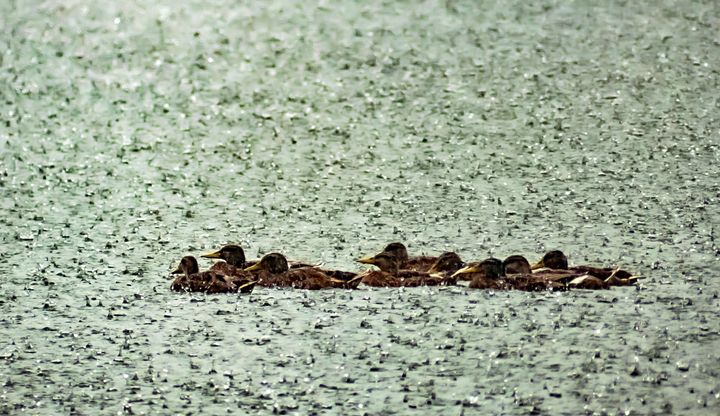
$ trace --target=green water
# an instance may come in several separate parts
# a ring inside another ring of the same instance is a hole
[[[720,8],[715,1],[567,2],[283,2],[0,2],[0,375],[0,414],[216,414],[220,413],[355,414],[718,414],[720,407],[719,253],[720,101]],[[167,273],[187,254],[197,255],[231,241],[243,245],[251,258],[276,249],[291,257],[359,271],[352,259],[376,252],[390,241],[404,241],[415,254],[454,250],[467,260],[521,253],[535,261],[547,249],[562,248],[574,263],[621,265],[646,277],[638,288],[547,294],[473,292],[463,287],[311,292],[258,289],[249,297],[171,294]]]

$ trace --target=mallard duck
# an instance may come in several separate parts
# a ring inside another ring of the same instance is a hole
[[[400,270],[410,270],[426,272],[435,264],[439,257],[425,256],[417,256],[409,257],[406,246],[398,241],[387,245],[381,253],[388,253],[393,255],[398,260]],[[358,262],[366,264],[374,264],[372,263],[368,262],[376,256],[369,256],[357,260]]]
[[[567,258],[563,252],[558,250],[554,250],[546,253],[541,260],[532,265],[530,269],[535,270],[545,268],[557,270],[568,270],[568,262]]]
[[[213,252],[201,255],[203,258],[218,259],[224,260],[224,262],[217,262],[211,266],[210,270],[218,271],[227,275],[244,274],[244,269],[256,264],[259,260],[247,260],[243,248],[237,245],[232,244],[223,246],[220,250]],[[290,268],[314,267],[314,265],[307,263],[291,260],[287,260]]]
[[[365,285],[376,287],[408,287],[427,286],[446,285],[455,284],[457,279],[446,272],[456,267],[458,256],[454,253],[446,253],[437,260],[433,267],[436,272],[432,274],[425,272],[414,270],[401,270],[399,264],[400,263],[393,253],[383,252],[374,256],[362,259],[364,264],[372,264],[381,270],[369,270],[359,275]]]
[[[221,259],[225,261],[221,262],[217,262],[212,265],[210,269],[212,271],[217,271],[227,275],[232,275],[244,273],[243,270],[246,266],[246,260],[244,250],[239,245],[225,245],[219,251],[203,254],[200,257],[214,259]]]
[[[479,262],[472,262],[458,271],[453,275],[464,280],[470,280],[469,288],[478,289],[483,289],[506,290],[508,287],[504,279],[503,262],[496,258],[489,258]]]
[[[465,267],[465,263],[461,259],[457,253],[453,252],[446,252],[438,256],[436,262],[429,268],[428,273],[430,274],[434,274],[438,273],[444,275],[451,276],[458,270]]]
[[[536,291],[553,290],[565,290],[566,286],[562,283],[556,282],[530,273],[530,263],[522,256],[515,255],[509,257],[504,261],[494,258],[489,258],[480,262],[475,262],[468,264],[468,266],[459,270],[456,274],[463,276],[465,280],[472,280],[468,288],[479,289],[506,290]]]
[[[258,271],[262,273],[258,284],[267,287],[289,287],[313,290],[331,288],[338,288],[355,289],[359,284],[361,279],[353,278],[346,280],[337,279],[330,276],[320,269],[313,267],[302,267],[291,269],[288,264],[287,259],[281,253],[269,253],[264,256],[255,264],[246,268],[245,271],[250,272]]]
[[[456,274],[454,274],[458,280],[472,281],[476,274],[481,273],[478,268],[483,262],[488,262],[482,267],[489,267],[490,264],[494,264],[494,258],[489,258],[482,262],[478,262],[474,262],[468,263],[466,267],[458,269]],[[507,268],[505,262],[501,262],[501,268],[500,272],[501,276],[505,276],[505,271]],[[515,272],[513,268],[517,266],[513,262],[510,266],[511,273],[520,273],[519,271]],[[512,257],[516,257],[516,256],[512,256],[505,261],[512,260]],[[518,255],[517,257],[524,259],[524,257]],[[528,267],[529,269],[529,262]]]
[[[503,260],[503,269],[506,275],[513,274],[531,274],[531,267],[528,261],[524,256],[520,255],[512,255]]]
[[[518,255],[513,255],[506,258],[503,262],[503,268],[506,278],[505,280],[510,289],[527,291],[560,290],[567,290],[566,284],[555,275],[546,275],[539,273],[532,273],[530,264],[524,256]]]
[[[171,290],[178,291],[203,292],[212,294],[217,293],[226,293],[235,292],[250,293],[257,282],[256,280],[250,280],[244,281],[230,277],[216,271],[210,271],[200,272],[197,260],[192,256],[187,256],[182,258],[178,268],[170,274],[181,274],[171,283]]]
[[[614,269],[610,268],[599,268],[591,266],[583,265],[568,267],[568,261],[566,256],[562,251],[554,250],[546,253],[540,261],[531,266],[533,270],[539,270],[545,268],[550,269],[550,272],[557,270],[567,271],[575,273],[579,276],[588,275],[598,278],[613,286],[623,286],[635,284],[638,279],[629,272],[618,268]]]

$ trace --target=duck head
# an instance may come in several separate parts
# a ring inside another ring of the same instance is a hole
[[[281,274],[289,270],[289,266],[286,257],[279,253],[269,253],[264,256],[254,265],[244,269],[246,271],[252,271],[263,270],[268,272],[272,274]]]
[[[564,270],[568,269],[568,262],[567,258],[563,252],[558,250],[554,250],[546,253],[540,261],[531,266],[532,270],[543,268],[547,268],[559,270]]]
[[[180,265],[179,263],[178,267],[170,274],[184,274],[187,276],[198,273],[199,272],[199,268],[197,260],[192,256],[186,256],[181,259]]]
[[[456,253],[452,252],[447,252],[440,255],[435,263],[431,267],[428,271],[428,273],[437,273],[444,272],[453,273],[464,267],[466,265],[464,263]]]
[[[505,274],[531,274],[531,267],[528,261],[524,256],[518,255],[513,255],[506,258],[503,262],[503,267]]]
[[[233,266],[241,268],[244,268],[246,259],[243,249],[237,245],[224,245],[220,250],[213,252],[207,253],[200,256],[204,258],[221,259]]]
[[[399,271],[399,263],[396,257],[391,253],[386,252],[382,252],[374,256],[362,258],[357,260],[357,262],[374,265],[382,271],[395,274]]]
[[[503,262],[496,258],[489,258],[479,262],[470,263],[465,267],[457,271],[453,276],[464,274],[477,274],[478,277],[490,279],[498,279],[504,276],[503,266]]]
[[[388,253],[394,256],[400,264],[406,262],[409,258],[406,246],[402,243],[398,242],[394,242],[389,244],[384,248],[383,252]]]

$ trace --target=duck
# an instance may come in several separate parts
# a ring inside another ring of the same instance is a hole
[[[457,279],[453,276],[458,267],[459,256],[453,252],[443,253],[429,269],[434,271],[431,273],[415,270],[404,270],[400,269],[400,262],[394,254],[389,252],[382,252],[374,256],[363,258],[363,263],[376,266],[379,270],[369,270],[359,275],[363,284],[372,287],[412,287],[425,286],[452,285],[456,283]]]
[[[509,288],[504,278],[503,261],[493,257],[477,262],[471,262],[465,267],[455,272],[454,276],[459,278],[462,276],[462,280],[470,280],[469,288],[474,289],[506,290]]]
[[[259,272],[260,276],[259,285],[266,287],[291,287],[301,289],[316,290],[320,289],[335,288],[356,289],[360,282],[355,273],[336,271],[337,275],[341,275],[345,277],[353,276],[346,280],[339,279],[331,276],[323,270],[316,267],[299,267],[291,269],[285,256],[280,253],[274,252],[265,255],[256,263],[244,269],[247,272]]]
[[[428,256],[409,256],[405,245],[400,242],[393,242],[386,246],[381,253],[387,253],[393,255],[399,263],[399,268],[402,270],[410,270],[415,271],[428,272],[438,259],[438,257]],[[357,260],[358,262],[366,264],[374,264],[370,262],[375,256],[369,256]]]
[[[502,260],[492,257],[482,261],[469,263],[467,267],[459,270],[456,274],[464,275],[463,279],[471,281],[468,287],[472,289],[536,291],[555,290],[566,290],[566,285],[561,282],[557,282],[542,276],[532,274],[530,265],[526,258],[520,255],[514,255]]]
[[[528,274],[532,273],[531,266],[529,262],[524,256],[520,255],[512,255],[503,260],[503,269],[506,275],[521,274]]]
[[[220,293],[232,293],[236,292],[247,293],[251,293],[258,280],[248,280],[236,279],[225,275],[217,271],[210,271],[200,272],[197,260],[192,256],[185,256],[181,260],[177,268],[170,274],[180,274],[174,280],[171,285],[171,290],[175,291],[196,292],[203,292],[211,294]]]
[[[223,261],[214,263],[210,268],[211,271],[217,271],[226,275],[241,274],[247,266],[246,265],[246,259],[244,251],[239,245],[230,244],[224,246],[219,250],[201,255],[202,258],[217,259],[225,260]]]
[[[247,275],[244,269],[254,265],[259,261],[255,260],[247,260],[243,249],[238,245],[232,244],[228,244],[216,251],[203,254],[200,257],[212,259],[220,259],[225,261],[214,263],[209,270],[218,271],[227,275]],[[307,263],[295,261],[288,261],[289,268],[313,267],[313,265]]]
[[[536,272],[550,273],[565,272],[575,273],[579,277],[584,275],[588,275],[599,279],[611,286],[626,286],[633,285],[637,282],[638,277],[627,271],[616,268],[601,268],[585,265],[581,265],[569,267],[566,255],[561,250],[553,250],[545,253],[542,259],[531,266],[531,269]]]
[[[567,286],[563,280],[558,278],[560,276],[552,275],[546,275],[539,273],[532,274],[531,266],[528,260],[522,255],[512,255],[503,260],[503,270],[506,277],[506,282],[511,289],[527,291],[538,291],[551,290],[556,291],[563,290],[567,290]]]
[[[453,275],[458,270],[466,266],[465,264],[457,253],[453,252],[445,252],[440,255],[432,266],[428,269],[427,273],[432,274],[441,274],[448,277]]]

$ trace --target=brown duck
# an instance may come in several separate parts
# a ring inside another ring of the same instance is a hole
[[[503,263],[508,284],[514,289],[528,291],[540,291],[547,290],[558,291],[571,289],[587,289],[591,290],[608,289],[609,284],[598,278],[578,271],[564,270],[552,270],[548,272],[544,272],[532,273],[530,264],[525,257],[518,255],[507,257]]]
[[[540,261],[531,266],[532,270],[537,270],[542,273],[553,274],[561,274],[565,273],[576,274],[569,281],[573,280],[578,277],[586,275],[594,277],[606,283],[610,286],[626,286],[633,285],[637,282],[638,278],[631,273],[625,270],[608,268],[600,268],[584,265],[569,267],[567,258],[563,252],[558,250],[554,250],[546,253]],[[597,282],[591,279],[583,279],[583,285],[590,286],[597,286]],[[541,271],[539,269],[550,269]]]
[[[225,261],[215,262],[210,268],[211,271],[216,271],[228,275],[243,274],[250,275],[242,270],[247,267],[244,251],[239,245],[225,245],[219,251],[203,254],[200,257],[214,259],[220,259]]]
[[[540,276],[536,276],[531,273],[529,262],[523,256],[513,255],[502,261],[496,258],[489,258],[479,262],[474,262],[457,272],[458,275],[465,275],[464,279],[471,280],[469,288],[476,289],[532,291],[559,290],[566,290],[565,284],[553,281]]]
[[[459,270],[455,274],[456,278],[462,276],[462,280],[470,280],[469,288],[476,289],[507,290],[510,288],[504,278],[503,262],[496,258],[489,258],[479,262],[471,262],[465,267]]]
[[[416,270],[401,270],[399,266],[400,263],[393,253],[383,252],[371,257],[363,258],[361,262],[367,264],[372,264],[381,270],[369,270],[359,275],[365,285],[376,287],[407,287],[449,285],[455,284],[458,280],[453,275],[455,271],[461,267],[462,263],[457,254],[450,252],[442,254],[429,268],[433,273],[424,272]]]
[[[261,272],[258,284],[267,287],[289,287],[312,290],[335,288],[356,289],[361,280],[352,273],[345,274],[337,270],[336,274],[343,276],[352,276],[352,278],[345,280],[339,279],[332,277],[322,270],[315,267],[300,267],[291,269],[288,264],[287,260],[281,253],[269,253],[261,258],[257,263],[245,269],[248,272]]]
[[[255,260],[246,260],[244,250],[238,245],[231,244],[224,246],[219,250],[201,255],[202,258],[218,259],[225,260],[222,262],[217,262],[211,266],[210,270],[217,271],[227,275],[247,275],[244,269],[254,265],[259,261]],[[306,263],[294,261],[288,261],[289,268],[313,267],[313,265]]]
[[[178,267],[172,274],[181,274],[171,283],[171,290],[177,291],[215,293],[232,293],[234,292],[251,293],[258,280],[244,280],[225,275],[217,271],[210,271],[200,272],[197,260],[192,256],[183,257]]]
[[[381,253],[387,253],[392,255],[397,259],[400,270],[408,270],[428,272],[438,259],[438,257],[428,256],[409,256],[405,245],[399,242],[395,242],[387,245]],[[375,256],[360,258],[357,262],[368,264],[374,264],[370,262]]]
[[[563,290],[567,290],[567,286],[563,280],[553,278],[557,276],[547,276],[539,273],[533,274],[529,262],[524,256],[518,255],[513,255],[506,258],[503,262],[503,271],[505,276],[505,280],[510,289],[526,291],[540,291],[551,290],[556,291]]]

